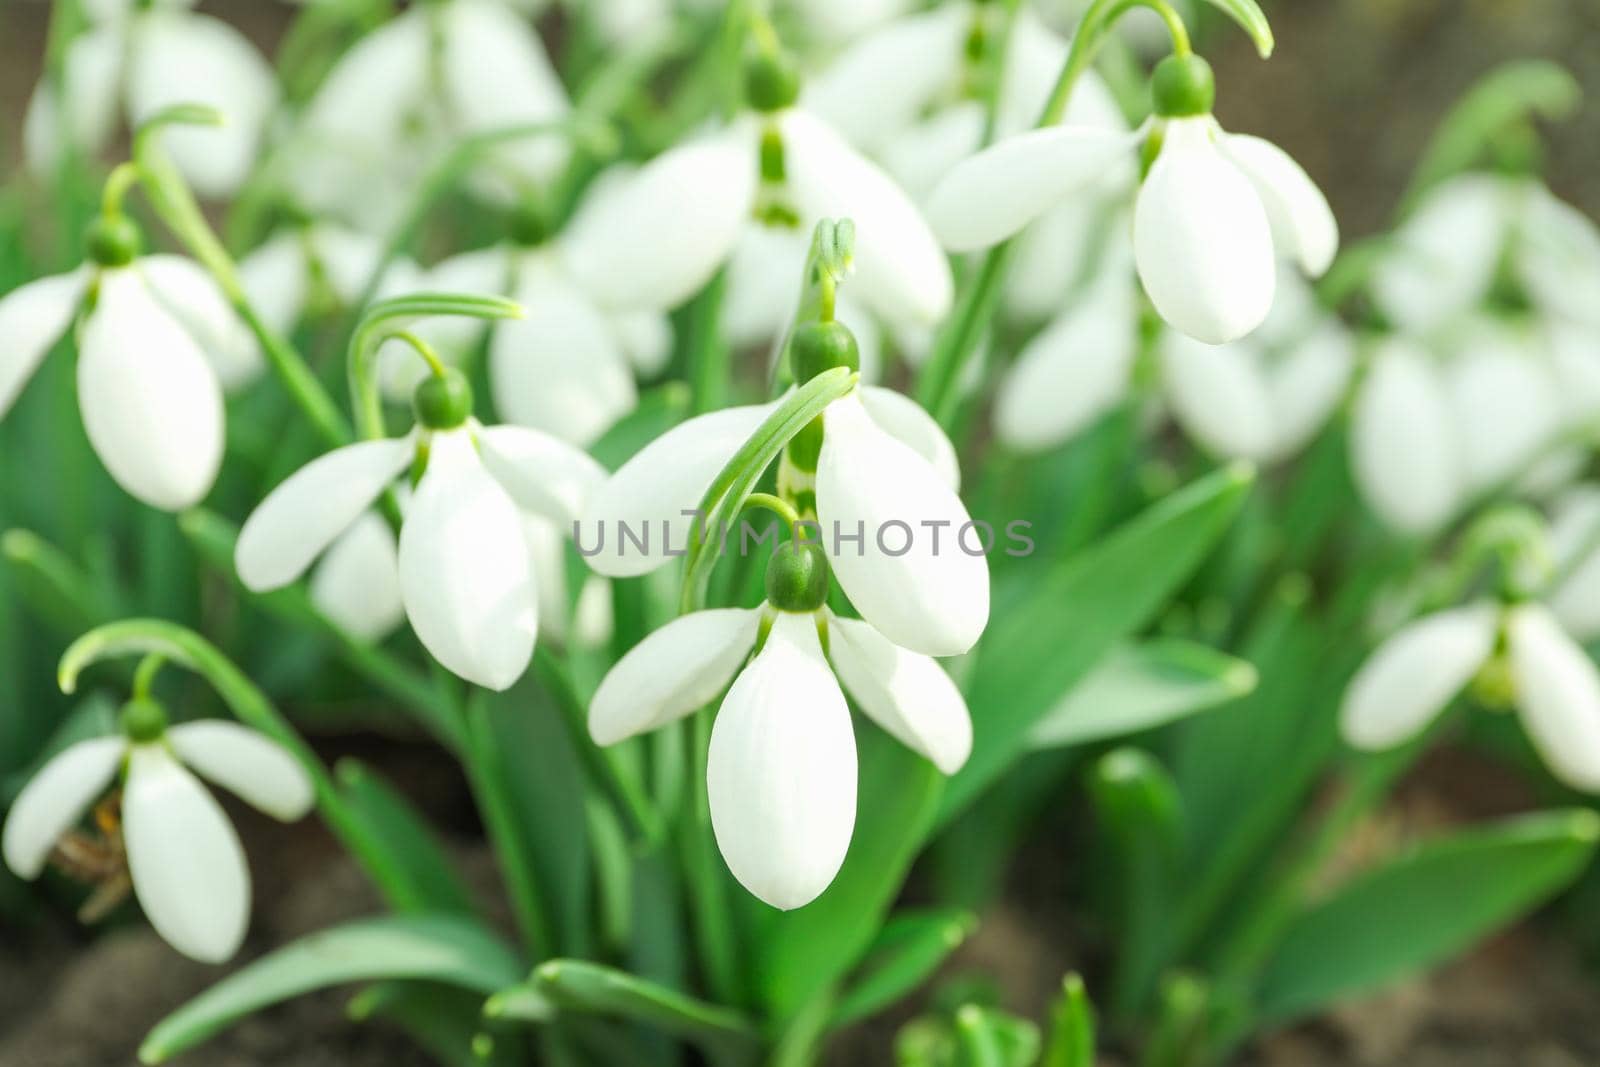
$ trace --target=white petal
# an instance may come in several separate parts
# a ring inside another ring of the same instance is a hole
[[[954,491],[960,488],[959,462],[954,446],[936,420],[913,399],[893,390],[871,385],[860,387],[859,395],[863,406],[878,427],[913,450],[930,464],[946,484]]]
[[[1131,242],[1126,241],[1132,221],[1117,216],[1108,224],[1105,217],[1108,205],[1103,199],[1087,194],[1073,197],[1047,211],[1016,237],[1005,281],[1004,308],[1008,315],[1030,323],[1056,319],[1069,300],[1080,300],[1075,289],[1110,290],[1126,256],[1130,281],[1132,274]]]
[[[409,437],[358,442],[314,459],[274,489],[247,519],[239,535],[234,564],[245,587],[258,592],[274,589],[297,579],[323,549],[342,533],[403,470],[411,460],[415,446]]]
[[[1275,434],[1272,451],[1273,458],[1283,457],[1300,448],[1321,429],[1344,396],[1354,370],[1355,358],[1353,340],[1338,319],[1330,319],[1309,335],[1291,343],[1288,351],[1278,355],[1268,368],[1267,382],[1274,414]]]
[[[369,510],[358,517],[328,548],[312,572],[309,587],[310,598],[319,611],[342,630],[363,641],[376,642],[390,634],[404,620],[404,608],[400,597],[396,538],[386,519]]]
[[[761,611],[753,609],[715,609],[696,612],[677,618],[645,637],[610,670],[600,684],[590,705],[589,732],[597,744],[608,745],[664,725],[707,705],[724,690],[753,647]]]
[[[732,873],[748,891],[772,906],[786,911],[809,903],[827,887],[843,863],[853,831],[857,789],[857,762],[851,719],[840,688],[823,657],[813,616],[780,613],[761,652],[734,682],[716,717],[709,748],[707,778],[711,818],[717,843]]]
[[[525,310],[525,318],[497,323],[490,345],[490,374],[496,408],[506,421],[541,430],[578,444],[589,444],[638,403],[632,370],[612,327],[575,286],[550,278],[537,285],[520,287],[516,298]]]
[[[937,111],[924,120],[909,126],[888,141],[875,155],[904,190],[920,203],[925,204],[943,176],[981,148],[985,122],[985,109],[979,101],[963,99]]]
[[[49,79],[42,79],[28,103],[24,126],[24,149],[30,169],[42,180],[56,181],[64,133],[79,150],[94,155],[107,144],[117,123],[126,39],[121,25],[93,26],[72,39],[65,53],[63,76],[66,104],[62,109]]]
[[[1478,301],[1488,291],[1509,226],[1509,204],[1503,180],[1478,174],[1457,178],[1433,190],[1395,235],[1393,253],[1385,257],[1374,272],[1372,290],[1376,302],[1385,315],[1399,326],[1418,333],[1437,327]]]
[[[1276,264],[1270,226],[1260,198],[1244,173],[1225,158],[1214,143],[1215,123],[1209,116],[1168,121],[1163,146],[1137,197],[1133,242],[1140,279],[1157,310],[1170,325],[1206,344],[1219,344],[1238,339],[1261,325],[1271,307],[1276,283]]]
[[[1600,333],[1593,329],[1562,322],[1552,322],[1547,325],[1547,334],[1552,366],[1562,398],[1567,420],[1580,426],[1586,423],[1600,422]]]
[[[874,152],[892,137],[913,123],[937,96],[959,83],[970,12],[964,5],[955,4],[898,20],[854,41],[824,70],[805,85],[803,106],[828,121],[839,133],[864,151]]]
[[[896,645],[932,655],[957,655],[970,649],[984,629],[989,613],[989,579],[982,528],[974,527],[963,503],[931,463],[877,426],[855,396],[832,403],[824,413],[825,435],[817,471],[816,492],[819,516],[839,583],[862,616]],[[861,544],[841,540],[862,533]]]
[[[1005,239],[1069,196],[1096,183],[1105,173],[1131,154],[1135,139],[1126,133],[1079,126],[1053,126],[1024,133],[1001,141],[955,166],[934,189],[928,201],[928,217],[941,242],[949,249],[963,251],[987,247]]]
[[[606,469],[581,450],[552,435],[519,426],[495,426],[477,430],[477,437],[484,467],[502,486],[520,508],[559,523],[565,533],[578,520],[588,500],[607,477]]]
[[[379,265],[385,250],[381,240],[367,234],[330,224],[316,224],[307,237],[313,256],[337,298],[347,307],[354,304],[364,293]],[[500,295],[505,273],[503,258],[494,256],[495,248],[466,252],[449,258],[436,265],[429,279],[445,285],[464,285],[463,291],[474,295]],[[391,265],[390,274],[404,275],[407,268],[415,269],[415,265],[404,259]],[[464,277],[459,264],[464,261],[472,263],[475,269],[470,277]],[[386,276],[382,281],[394,285],[398,280]],[[498,274],[490,273],[496,261],[500,265]],[[388,295],[397,295],[398,290],[390,289]]]
[[[1513,608],[1508,623],[1508,642],[1518,704],[1526,731],[1553,773],[1569,786],[1588,792],[1600,792],[1600,672],[1582,649],[1562,629],[1546,609],[1533,603]]]
[[[636,454],[595,492],[580,524],[579,546],[592,569],[609,577],[629,577],[646,573],[683,554],[691,531],[698,518],[684,513],[698,508],[713,479],[772,411],[772,405],[754,405],[728,409],[693,418],[667,432]],[[632,539],[620,536],[625,526]],[[635,541],[648,539],[643,550]]]
[[[854,296],[892,322],[932,324],[948,313],[953,299],[953,284],[948,261],[917,207],[886,173],[858,153],[822,121],[802,111],[794,109],[783,116],[782,125],[789,188],[808,230],[820,218],[851,218],[856,228]]]
[[[1339,240],[1337,223],[1325,196],[1301,166],[1279,147],[1261,138],[1249,135],[1229,134],[1222,138],[1222,150],[1252,182],[1268,215],[1275,243],[1280,253],[1292,257],[1306,274],[1317,278],[1328,269],[1337,251]]]
[[[88,278],[87,271],[79,271],[41,278],[23,285],[0,298],[0,418],[9,410],[43,359],[66,331],[79,307]]]
[[[165,732],[167,740],[185,764],[218,785],[224,787],[259,810],[284,822],[299,820],[310,811],[314,803],[313,785],[305,769],[286,749],[263,734],[236,723],[220,720],[204,720],[175,725]]]
[[[967,706],[957,686],[933,658],[899,648],[866,623],[829,615],[829,657],[841,681],[863,711],[890,734],[934,763],[944,775],[954,774],[965,762],[972,747],[972,728]]]
[[[1585,484],[1570,490],[1556,505],[1549,529],[1549,548],[1561,578],[1547,597],[1548,605],[1566,630],[1584,642],[1600,635],[1600,488]]]
[[[306,306],[309,268],[305,248],[306,236],[293,232],[281,232],[274,235],[239,261],[238,268],[241,282],[251,305],[269,328],[280,336],[289,334],[300,320]]]
[[[1377,353],[1356,399],[1351,430],[1352,463],[1355,480],[1368,504],[1383,521],[1403,531],[1419,535],[1437,528],[1453,514],[1463,491],[1458,439],[1441,380],[1425,354],[1400,343],[1388,343]]]
[[[402,140],[404,128],[423,99],[430,60],[431,36],[425,12],[411,10],[387,22],[359,39],[329,72],[306,109],[305,122],[325,146],[341,151],[392,148]]]
[[[1561,404],[1555,380],[1539,357],[1519,338],[1486,330],[1476,333],[1466,350],[1459,352],[1446,369],[1446,380],[1457,423],[1464,431],[1461,442],[1467,484],[1475,490],[1498,486],[1524,467],[1559,431],[1562,419]]]
[[[756,190],[757,164],[752,129],[740,125],[668,150],[583,212],[569,225],[564,248],[575,279],[589,292],[611,307],[666,309],[683,302],[706,283],[727,258],[748,221]]]
[[[163,309],[136,272],[126,269],[101,272],[96,308],[86,317],[80,338],[77,374],[80,410],[89,439],[106,468],[124,489],[152,507],[176,512],[197,502],[210,490],[222,461],[224,412],[220,385],[204,354],[176,319]]]
[[[1444,611],[1413,621],[1388,638],[1360,668],[1346,691],[1341,709],[1341,730],[1347,742],[1361,749],[1384,749],[1409,740],[1439,713],[1479,670],[1493,650],[1499,609],[1495,604],[1481,603]]]
[[[194,260],[179,255],[157,254],[139,258],[136,266],[159,301],[190,333],[210,362],[223,388],[230,391],[248,383],[260,374],[265,365],[259,345],[249,328],[234,310],[210,274]]]
[[[615,312],[610,317],[611,330],[636,375],[645,379],[655,378],[665,370],[671,356],[674,338],[671,322],[667,316],[658,311],[637,311],[633,312]]]
[[[139,19],[130,58],[128,87],[130,118],[135,126],[163,109],[186,102],[212,106],[224,116],[223,126],[170,128],[161,132],[162,143],[180,170],[203,196],[221,196],[236,190],[246,179],[254,163],[265,124],[278,98],[275,74],[257,49],[237,30],[219,19],[197,14],[156,11]]]
[[[767,344],[787,328],[795,313],[808,251],[809,236],[794,228],[776,226],[752,225],[745,228],[732,252],[726,272],[727,281],[719,314],[722,329],[729,343],[737,349]]]
[[[48,761],[17,795],[6,819],[3,835],[3,852],[6,865],[20,878],[33,879],[39,874],[58,841],[73,827],[88,807],[107,789],[126,749],[126,742],[120,735],[90,739],[74,744]]]
[[[1025,346],[1001,383],[996,402],[995,419],[997,435],[1010,446],[1027,451],[1043,450],[1075,436],[1126,396],[1136,354],[1138,330],[1131,276],[1125,279],[1112,276],[1088,288],[1075,303]]]
[[[1222,457],[1258,461],[1268,457],[1275,442],[1274,413],[1262,364],[1263,357],[1250,339],[1217,346],[1202,343],[1180,333],[1169,331],[1157,346],[1166,395],[1181,426],[1207,450]]]
[[[527,548],[516,503],[480,462],[467,431],[455,431],[432,436],[428,465],[400,530],[399,567],[402,596],[411,625],[424,646],[443,666],[467,680],[494,690],[505,690],[521,676],[531,658],[537,627],[537,605]]]
[[[219,963],[231,957],[242,942],[250,912],[250,883],[242,848],[233,828],[213,796],[158,743],[132,747],[123,802],[123,825],[129,869],[138,901],[155,930],[178,951],[202,962]]]
[[[1520,239],[1514,250],[1520,274],[1533,300],[1547,312],[1586,324],[1591,330],[1600,326],[1600,309],[1593,295],[1600,290],[1600,227],[1575,207],[1554,197],[1541,185],[1530,184],[1526,191]]]

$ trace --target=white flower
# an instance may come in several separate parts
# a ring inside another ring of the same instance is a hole
[[[334,300],[339,308],[353,308],[376,273],[385,250],[383,240],[333,223],[315,222],[299,228],[277,232],[239,261],[239,275],[252,307],[275,333],[287,336],[312,310],[319,297]],[[391,296],[423,287],[422,271],[403,258],[391,264],[374,295]],[[326,287],[326,292],[318,292],[318,282]]]
[[[340,448],[312,461],[273,490],[243,525],[234,558],[241,581],[255,592],[277,588],[295,580],[415,462],[425,456],[426,466],[401,523],[397,552],[400,601],[415,633],[431,654],[455,674],[486,687],[503,691],[521,676],[531,656],[538,624],[538,598],[523,521],[525,511],[570,527],[588,491],[604,477],[604,470],[586,455],[551,436],[519,426],[484,427],[469,418],[446,428],[420,428],[407,437],[366,441]]]
[[[1133,134],[1077,125],[1050,126],[1003,140],[953,167],[934,191],[927,206],[930,220],[947,248],[959,251],[988,247],[1010,236],[1059,203],[1101,183],[1109,170],[1125,172],[1148,136],[1160,149],[1139,190],[1135,206],[1133,245],[1139,276],[1158,313],[1175,328],[1208,345],[1237,340],[1262,324],[1273,302],[1277,255],[1293,260],[1307,275],[1318,276],[1328,268],[1338,247],[1337,226],[1325,198],[1299,165],[1277,147],[1257,137],[1225,133],[1210,114],[1208,93],[1195,89],[1202,110],[1167,111]]]
[[[1600,487],[1586,483],[1568,490],[1555,504],[1549,527],[1549,547],[1557,572],[1557,579],[1547,598],[1550,609],[1566,630],[1581,641],[1588,642],[1600,636]]]
[[[1502,631],[1512,696],[1530,739],[1555,776],[1577,789],[1600,793],[1600,671],[1545,606],[1533,602],[1503,607],[1493,603],[1478,603],[1435,613],[1406,625],[1381,645],[1352,679],[1341,709],[1341,729],[1348,742],[1361,749],[1384,749],[1401,743],[1419,733],[1490,660]]]
[[[820,218],[849,218],[855,223],[855,291],[868,309],[893,324],[934,324],[947,313],[953,296],[949,264],[913,203],[880,168],[860,155],[824,121],[802,108],[784,107],[771,112],[745,113],[725,126],[664,152],[570,225],[569,264],[578,283],[608,306],[670,308],[696,292],[732,257],[741,240],[753,227],[769,225],[808,234]]]
[[[121,824],[132,888],[155,930],[178,951],[202,962],[221,963],[236,953],[246,931],[250,906],[250,880],[240,841],[217,802],[191,772],[191,768],[267,814],[285,822],[302,818],[313,805],[312,785],[304,769],[284,749],[261,734],[229,721],[198,721],[175,726],[141,740],[125,736],[106,736],[78,742],[52,758],[18,795],[4,827],[3,848],[6,863],[20,878],[37,878],[55,846],[120,773],[123,777]]]
[[[854,732],[840,682],[870,719],[949,775],[961,767],[971,750],[972,730],[965,703],[957,687],[933,659],[897,646],[867,623],[838,617],[823,606],[809,611],[783,611],[768,605],[758,609],[712,609],[684,615],[651,634],[619,661],[602,682],[591,704],[590,731],[597,744],[611,744],[675,721],[713,700],[733,681],[715,720],[708,753],[707,782],[713,828],[722,854],[738,881],[767,904],[787,910],[809,903],[831,883],[845,857],[856,820],[857,766]],[[767,626],[765,642],[747,665],[746,658]],[[818,629],[827,633],[826,653]]]
[[[983,538],[956,492],[959,475],[954,449],[936,422],[912,401],[883,387],[861,386],[824,409],[824,441],[814,477],[816,515],[836,578],[859,612],[892,642],[929,655],[957,655],[970,649],[985,627],[989,609],[988,567],[981,549]],[[732,408],[691,419],[658,438],[628,461],[594,494],[579,525],[579,549],[596,571],[615,578],[647,573],[681,554],[695,519],[690,516],[717,474],[774,408],[771,404]]]
[[[139,6],[125,1],[98,6],[92,26],[71,41],[64,56],[63,102],[47,79],[34,91],[26,115],[24,137],[28,165],[42,178],[53,181],[65,138],[84,151],[98,152],[112,139],[119,107],[125,107],[129,127],[136,127],[161,110],[181,103],[211,106],[227,118],[224,127],[191,127],[161,131],[162,143],[181,172],[202,195],[217,197],[234,192],[249,174],[278,95],[275,73],[256,48],[237,30],[218,19],[186,10],[187,4],[168,0]]]
[[[222,460],[224,416],[221,375],[236,382],[250,377],[261,360],[253,341],[203,270],[182,257],[161,255],[140,258],[124,266],[88,268],[32,281],[0,299],[0,416],[5,413],[81,308],[85,308],[79,327],[77,373],[79,408],[90,443],[109,472],[126,491],[151,506],[175,512],[197,503],[211,488]]]
[[[299,135],[299,158],[288,172],[302,203],[315,210],[336,212],[366,223],[379,223],[405,203],[404,191],[434,155],[462,136],[560,119],[571,110],[565,91],[530,23],[498,0],[444,0],[414,7],[362,38],[335,66],[308,105]],[[499,197],[510,196],[513,188],[494,177],[496,171],[536,185],[552,179],[569,155],[564,138],[552,136],[523,138],[494,148],[476,177],[483,191]]]

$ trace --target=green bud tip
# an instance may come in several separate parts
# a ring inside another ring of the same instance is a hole
[[[839,321],[804,323],[796,327],[790,341],[790,369],[796,384],[803,384],[826,371],[839,367],[846,367],[853,371],[859,371],[860,362],[858,345],[851,331]]]
[[[747,57],[744,64],[743,77],[746,99],[753,109],[763,112],[776,112],[792,106],[799,97],[801,80],[799,68],[793,56],[786,52],[761,50]]]
[[[1212,68],[1206,60],[1195,54],[1179,55],[1175,54],[1167,57],[1156,66],[1151,79],[1151,92],[1155,115],[1168,118],[1187,117],[1208,114],[1212,111],[1215,99],[1215,83]]]
[[[134,743],[147,743],[156,741],[163,735],[168,723],[168,717],[160,705],[150,699],[135,699],[123,706],[120,717],[121,730]]]
[[[543,205],[533,200],[525,200],[512,212],[509,222],[509,229],[512,239],[521,246],[532,247],[545,243],[550,237],[550,221]]]
[[[469,418],[473,410],[473,397],[470,384],[458,369],[446,367],[442,374],[431,374],[419,384],[414,392],[413,405],[417,421],[426,428],[436,430],[452,429],[461,425]]]
[[[777,549],[768,564],[765,579],[767,600],[775,607],[785,612],[814,612],[824,605],[829,591],[830,571],[826,556],[821,546],[816,544],[789,542]]]
[[[139,252],[141,241],[139,230],[132,221],[121,215],[103,216],[96,219],[88,228],[85,241],[87,257],[93,262],[103,267],[123,267],[132,262]]]

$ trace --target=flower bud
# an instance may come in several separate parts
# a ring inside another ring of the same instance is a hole
[[[508,227],[512,240],[519,245],[526,247],[534,247],[544,244],[550,237],[550,221],[544,204],[533,198],[526,198],[513,210],[508,221]]]
[[[1174,54],[1161,61],[1152,73],[1151,84],[1153,108],[1156,115],[1167,118],[1187,117],[1208,114],[1212,111],[1215,98],[1215,84],[1212,68],[1206,60],[1195,54],[1179,55]]]
[[[93,262],[103,267],[122,267],[131,263],[138,253],[141,243],[139,231],[133,222],[121,215],[111,216],[101,215],[88,227],[85,240],[87,257]]]
[[[794,612],[814,612],[826,603],[830,582],[830,570],[824,550],[819,544],[796,541],[781,545],[770,559],[765,577],[766,596],[769,603],[781,611]]]
[[[745,60],[743,75],[745,95],[750,106],[757,111],[774,112],[790,107],[797,101],[800,91],[800,72],[794,58],[786,52],[761,50]]]
[[[838,321],[804,323],[796,326],[790,340],[789,351],[790,369],[796,384],[804,384],[823,372],[839,367],[847,367],[852,371],[858,371],[860,364],[858,344],[851,331]]]
[[[134,743],[147,743],[156,741],[164,735],[168,722],[167,715],[159,704],[149,699],[135,699],[124,705],[119,716],[122,732]]]
[[[417,387],[413,396],[413,407],[418,422],[427,429],[446,430],[461,426],[470,416],[473,409],[473,397],[470,385],[463,374],[454,368],[445,368],[443,373],[428,376]]]

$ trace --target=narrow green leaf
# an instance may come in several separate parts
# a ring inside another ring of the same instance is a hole
[[[1225,13],[1249,35],[1255,45],[1259,55],[1264,59],[1270,57],[1275,47],[1275,38],[1265,15],[1255,0],[1207,0],[1213,5]]]
[[[946,958],[963,943],[977,926],[976,916],[966,910],[941,910],[932,912],[915,912],[896,915],[885,924],[854,979],[841,996],[832,1012],[829,1025],[836,1028],[875,1014],[906,996],[936,971]]]
[[[1586,809],[1528,815],[1432,841],[1372,872],[1360,876],[1305,912],[1288,931],[1258,985],[1261,1017],[1276,1023],[1312,1012],[1340,997],[1379,987],[1455,955],[1531,909],[1572,881],[1589,864],[1600,836],[1600,816]]]
[[[154,1065],[195,1046],[240,1019],[263,1008],[318,989],[360,981],[397,978],[423,979],[487,995],[514,983],[521,968],[514,954],[481,924],[461,916],[411,915],[362,920],[311,935],[269,954],[225,978],[158,1023],[139,1048],[141,1062]]]
[[[1031,1067],[1039,1056],[1040,1039],[1037,1027],[1031,1022],[1002,1012],[967,1003],[954,1014],[958,1067]]]
[[[1020,601],[991,617],[967,691],[974,727],[974,747],[966,766],[948,782],[941,816],[946,819],[966,805],[1026,749],[1029,731],[1120,642],[1147,624],[1204,557],[1232,519],[1254,478],[1251,467],[1231,464],[1170,495],[1064,564],[1042,563],[1031,573],[1016,569],[1027,593]]]
[[[1249,663],[1202,645],[1175,639],[1159,639],[1117,647],[1032,728],[1028,737],[1034,748],[1049,748],[1086,743],[1131,734],[1192,715],[1248,694],[1257,683],[1256,669]]]
[[[76,632],[110,618],[115,609],[101,594],[101,588],[70,558],[57,547],[28,530],[13,528],[0,535],[0,550],[13,566],[16,579],[16,591],[28,600],[34,611],[67,632]]]
[[[334,773],[349,802],[373,831],[372,836],[376,844],[391,855],[393,868],[406,873],[413,895],[413,909],[419,911],[471,914],[474,906],[469,892],[456,874],[455,865],[441,847],[432,830],[407,799],[374,771],[355,759],[345,758],[336,763]]]
[[[759,1040],[750,1022],[738,1012],[705,1002],[627,973],[595,963],[573,960],[552,960],[537,967],[527,984],[561,1011],[615,1016],[652,1025],[678,1037],[718,1046],[736,1045],[747,1049]]]
[[[1094,1067],[1097,1047],[1096,1026],[1094,1012],[1081,977],[1074,973],[1066,976],[1061,994],[1052,1007],[1050,1017],[1050,1032],[1039,1067]]]

